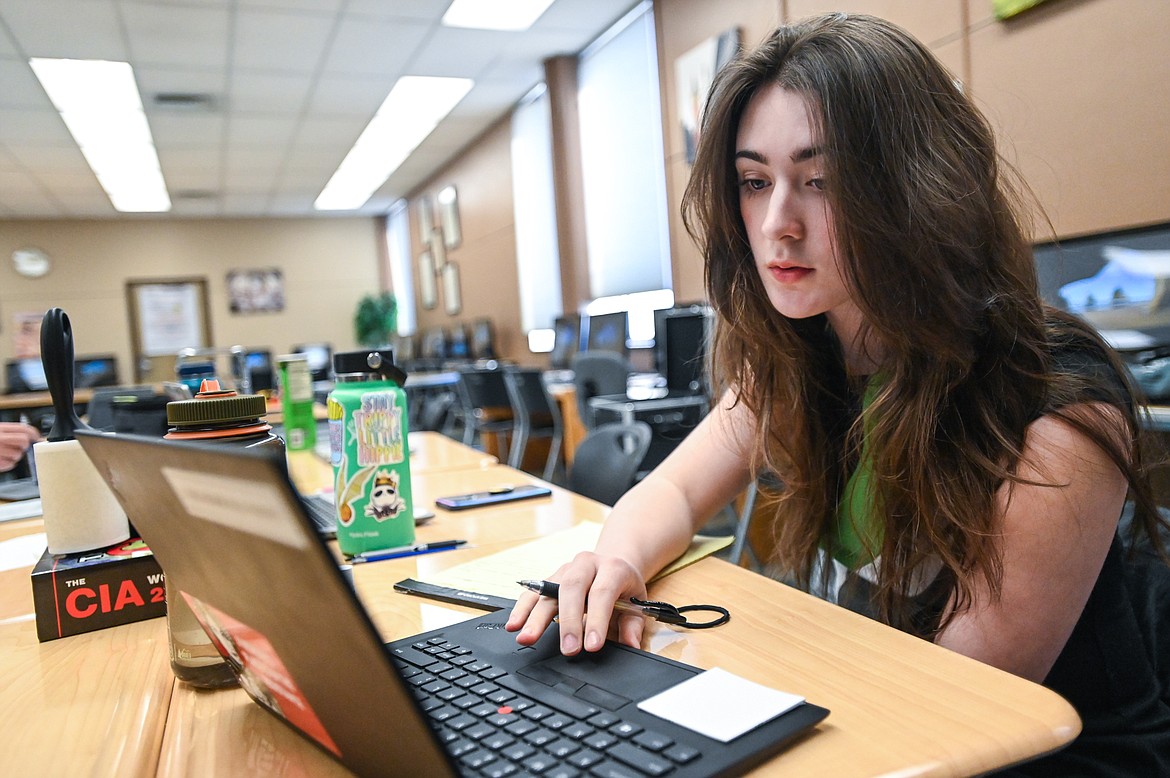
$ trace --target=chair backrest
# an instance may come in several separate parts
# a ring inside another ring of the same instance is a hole
[[[474,413],[488,408],[511,409],[512,405],[504,382],[503,371],[497,368],[493,369],[462,367],[459,371],[458,389],[465,411],[476,416],[483,415]]]
[[[574,355],[572,364],[578,409],[582,421],[587,427],[592,428],[592,413],[588,403],[589,398],[601,395],[625,394],[630,367],[628,361],[620,355],[613,352],[587,350]]]
[[[534,368],[509,367],[504,370],[505,385],[518,423],[534,429],[542,429],[560,426],[560,415],[556,403],[550,396],[544,384],[541,371]]]
[[[576,449],[567,487],[577,493],[612,506],[634,483],[638,470],[651,442],[652,430],[645,422],[635,421],[628,424],[619,422],[601,425],[592,430]]]

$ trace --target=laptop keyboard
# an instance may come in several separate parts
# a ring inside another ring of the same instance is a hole
[[[337,529],[336,518],[336,510],[332,497],[316,494],[311,495],[300,495],[300,499],[310,516],[318,532],[325,537],[335,537]]]
[[[534,776],[545,778],[573,778],[580,775],[601,778],[637,778],[667,775],[700,759],[700,752],[600,707],[511,675],[476,658],[471,650],[438,637],[393,649],[396,663],[450,754],[454,757],[464,775],[496,778]]]

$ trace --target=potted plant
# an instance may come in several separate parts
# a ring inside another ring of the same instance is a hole
[[[364,347],[376,347],[389,345],[392,337],[396,332],[397,305],[395,296],[389,290],[380,293],[366,295],[358,303],[354,319],[355,337],[358,344]]]

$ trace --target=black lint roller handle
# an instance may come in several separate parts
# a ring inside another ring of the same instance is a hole
[[[55,413],[55,419],[46,440],[53,442],[74,439],[76,429],[90,429],[77,415],[74,405],[74,350],[72,329],[68,315],[60,308],[50,308],[43,317],[40,334],[41,358]]]

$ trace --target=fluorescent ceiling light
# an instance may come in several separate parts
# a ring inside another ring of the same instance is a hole
[[[398,80],[378,110],[313,204],[317,210],[350,210],[360,208],[467,93],[475,83],[471,79],[413,76],[404,76]]]
[[[548,8],[554,0],[454,0],[442,18],[441,23],[446,26],[498,30],[518,31],[527,30]]]
[[[29,63],[116,210],[123,212],[162,212],[170,210],[171,204],[132,68],[128,63],[112,61],[32,58]]]

